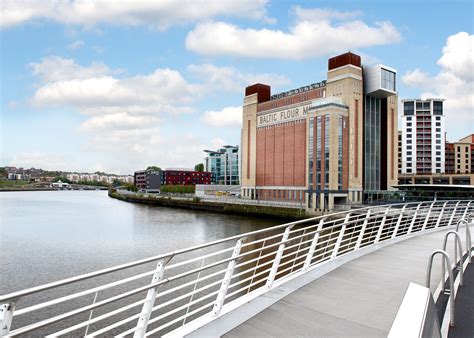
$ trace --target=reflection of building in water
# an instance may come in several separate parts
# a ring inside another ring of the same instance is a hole
[[[272,95],[270,87],[263,84],[256,84],[246,88],[243,109],[243,124],[241,146],[241,173],[242,197],[252,199],[304,202],[308,210],[330,210],[337,204],[362,201],[365,193],[386,190],[397,183],[397,109],[396,70],[385,66],[362,67],[360,55],[348,53],[329,59],[327,80],[283,93]]]

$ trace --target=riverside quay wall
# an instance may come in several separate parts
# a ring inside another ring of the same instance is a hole
[[[123,194],[110,189],[108,193],[110,198],[115,198],[126,202],[137,203],[167,207],[222,213],[256,217],[275,218],[293,220],[303,219],[314,215],[309,214],[306,210],[299,208],[293,208],[281,206],[230,203],[202,200],[198,198],[180,198],[160,196],[136,194]]]

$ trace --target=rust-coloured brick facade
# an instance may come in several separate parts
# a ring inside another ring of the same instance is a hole
[[[257,153],[256,176],[256,186],[304,186],[305,169],[306,159],[306,120],[257,129]]]

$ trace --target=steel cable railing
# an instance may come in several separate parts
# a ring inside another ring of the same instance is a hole
[[[146,336],[154,334],[163,335],[196,320],[212,320],[243,300],[258,296],[294,277],[338,257],[378,243],[440,227],[448,227],[470,216],[474,209],[471,201],[426,202],[385,205],[345,211],[285,224],[235,236],[79,276],[0,296],[0,309],[1,335],[15,336],[28,333],[42,335],[80,335],[95,336],[100,334]]]

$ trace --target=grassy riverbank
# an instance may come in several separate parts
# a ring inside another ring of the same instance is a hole
[[[309,217],[304,209],[272,206],[216,202],[212,201],[204,201],[197,198],[191,199],[178,198],[158,196],[148,196],[137,194],[121,194],[114,190],[109,190],[109,196],[123,201],[129,202],[168,207],[224,213],[256,217],[277,218],[292,220],[305,218]]]

